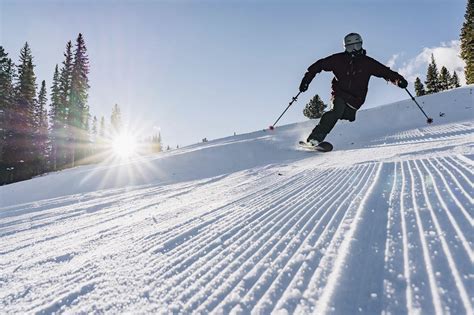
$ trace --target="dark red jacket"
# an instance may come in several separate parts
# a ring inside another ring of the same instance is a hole
[[[332,71],[335,76],[332,82],[332,95],[343,98],[349,104],[358,110],[365,101],[368,89],[369,80],[372,75],[383,78],[396,84],[398,80],[402,80],[404,78],[399,74],[370,57],[365,55],[365,51],[362,55],[354,56],[346,52],[338,53],[317,61],[309,67],[302,81],[309,84],[316,75],[322,71]]]

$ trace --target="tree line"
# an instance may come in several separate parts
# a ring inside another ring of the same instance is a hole
[[[56,65],[51,90],[51,100],[49,114],[47,110],[47,97],[46,82],[42,80],[38,93],[32,51],[27,42],[20,51],[19,62],[15,65],[4,49],[0,46],[0,123],[2,143],[0,154],[0,172],[2,184],[27,179],[45,172],[48,168],[54,170],[75,165],[77,161],[84,157],[87,153],[82,145],[86,140],[86,133],[88,126],[89,108],[87,104],[88,79],[89,67],[87,52],[83,36],[79,33],[74,50],[71,41],[67,42],[65,57],[60,70]]]
[[[415,92],[417,96],[435,93],[446,90],[460,87],[460,81],[455,70],[451,75],[445,66],[441,67],[441,70],[439,71],[433,55],[431,55],[431,61],[428,67],[424,86],[419,77],[417,77],[414,83]],[[474,0],[468,0],[467,3],[465,15],[465,20],[463,23],[460,34],[460,56],[466,63],[464,70],[467,85],[468,84],[474,84]]]
[[[91,117],[88,101],[89,80],[88,76],[90,70],[89,59],[83,35],[79,33],[74,46],[70,40],[66,45],[61,67],[55,66],[52,82],[49,93],[50,101],[48,105],[48,93],[45,80],[38,87],[33,54],[28,42],[22,47],[17,65],[13,62],[4,48],[0,45],[0,185],[28,179],[46,172],[59,170],[79,165],[99,162],[103,157],[98,153],[105,152],[112,128],[116,131],[120,128],[121,113],[118,105],[113,106],[110,125],[106,126],[105,117],[100,118],[100,123],[96,117]],[[161,135],[148,141],[153,143],[153,151],[161,150]]]
[[[416,77],[414,84],[415,91],[417,96],[421,96],[429,94],[436,93],[447,90],[460,87],[460,81],[455,70],[452,75],[444,65],[439,72],[438,67],[432,53],[430,65],[428,65],[425,84],[424,86],[419,77]]]

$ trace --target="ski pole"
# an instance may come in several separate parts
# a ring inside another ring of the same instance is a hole
[[[300,92],[295,96],[293,97],[291,102],[289,102],[289,104],[283,112],[274,123],[274,124],[269,127],[270,131],[271,129],[272,131],[277,123],[289,108],[296,100],[297,102],[297,99],[301,92]]]
[[[427,116],[423,109],[422,108],[418,103],[411,93],[409,91],[406,87],[405,89],[411,98],[416,104],[421,111],[427,119],[427,123],[429,124],[433,123],[433,119]]]

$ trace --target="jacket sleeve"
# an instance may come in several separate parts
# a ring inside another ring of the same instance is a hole
[[[336,63],[335,58],[336,60],[336,55],[332,55],[325,58],[319,60],[312,64],[307,70],[302,80],[302,83],[305,83],[309,85],[315,76],[322,71],[333,71]]]
[[[397,81],[404,79],[400,74],[394,71],[374,59],[371,58],[371,74],[377,77],[383,78],[388,81],[392,82],[393,84],[397,84]]]

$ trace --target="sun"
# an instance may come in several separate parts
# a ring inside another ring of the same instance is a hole
[[[126,158],[130,157],[136,153],[137,145],[137,143],[135,139],[132,135],[125,133],[121,133],[123,134],[119,134],[115,137],[114,138],[112,142],[112,148],[115,155],[121,158]]]

